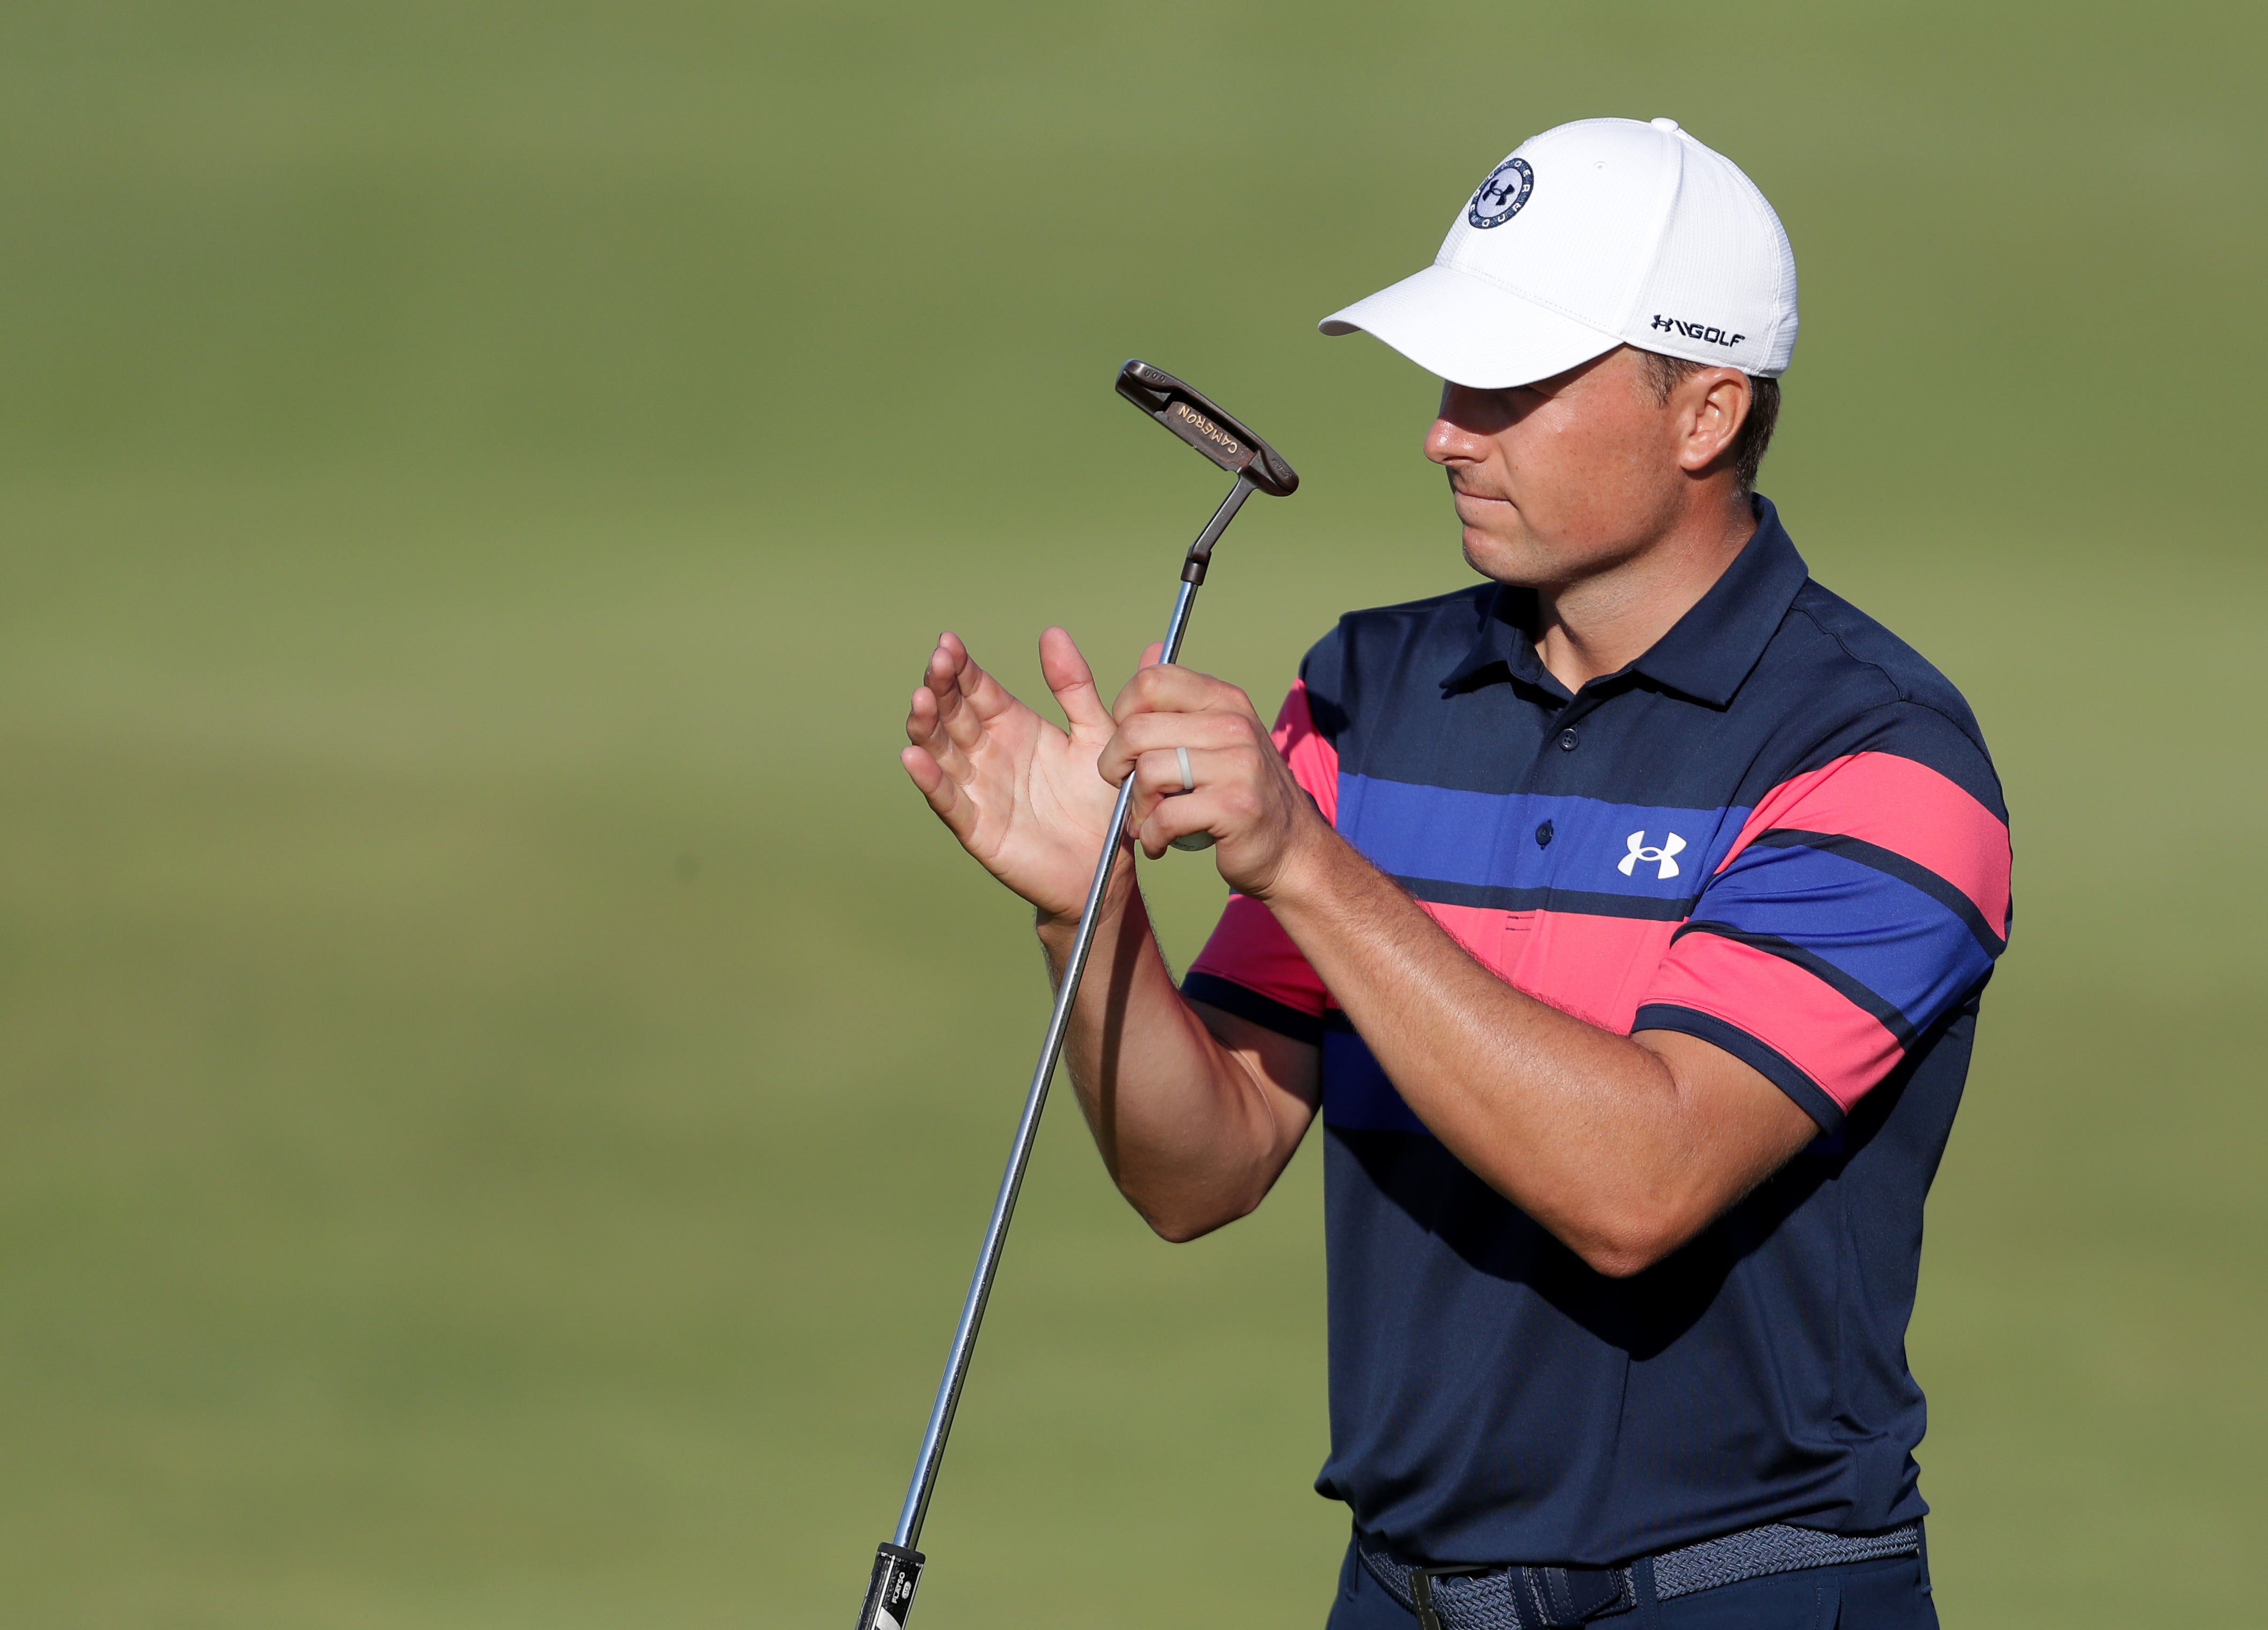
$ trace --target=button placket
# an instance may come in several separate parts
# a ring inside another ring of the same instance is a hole
[[[1563,755],[1572,755],[1582,746],[1593,726],[1593,717],[1616,697],[1624,693],[1626,686],[1612,684],[1606,690],[1595,690],[1587,686],[1560,709],[1556,728],[1546,733],[1543,746],[1555,749]],[[1539,750],[1539,759],[1548,759],[1549,754]]]

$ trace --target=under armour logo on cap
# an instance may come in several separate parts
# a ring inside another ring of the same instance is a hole
[[[1649,848],[1645,843],[1646,833],[1641,830],[1628,835],[1628,852],[1616,867],[1624,876],[1633,876],[1636,866],[1641,862],[1658,865],[1657,880],[1666,880],[1679,875],[1681,870],[1675,857],[1687,847],[1685,839],[1673,832],[1668,834],[1664,845]]]
[[[1468,219],[1474,227],[1486,230],[1501,225],[1516,215],[1528,200],[1535,185],[1534,171],[1527,160],[1514,154],[1499,164],[1483,182],[1468,206]]]

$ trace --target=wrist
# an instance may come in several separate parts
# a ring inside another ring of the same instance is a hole
[[[1076,933],[1084,904],[1084,894],[1061,911],[1043,906],[1035,907],[1035,931],[1044,947],[1059,956],[1067,953]],[[1105,887],[1100,905],[1098,928],[1123,912],[1135,889],[1135,874],[1130,850],[1122,845],[1120,856]]]
[[[1292,909],[1326,891],[1334,860],[1348,845],[1312,806],[1304,818],[1299,821],[1280,852],[1278,865],[1264,888],[1248,891],[1275,911]]]

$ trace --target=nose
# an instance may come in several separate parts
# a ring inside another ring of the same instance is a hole
[[[1443,466],[1485,461],[1490,449],[1490,436],[1478,427],[1484,420],[1481,393],[1452,382],[1445,382],[1437,415],[1425,439],[1424,454],[1432,461]]]

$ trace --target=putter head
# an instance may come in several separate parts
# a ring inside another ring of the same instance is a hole
[[[1296,490],[1300,477],[1285,459],[1256,434],[1189,385],[1143,361],[1130,359],[1121,366],[1116,382],[1116,391],[1225,470],[1246,476],[1258,490],[1272,496],[1289,496]]]

